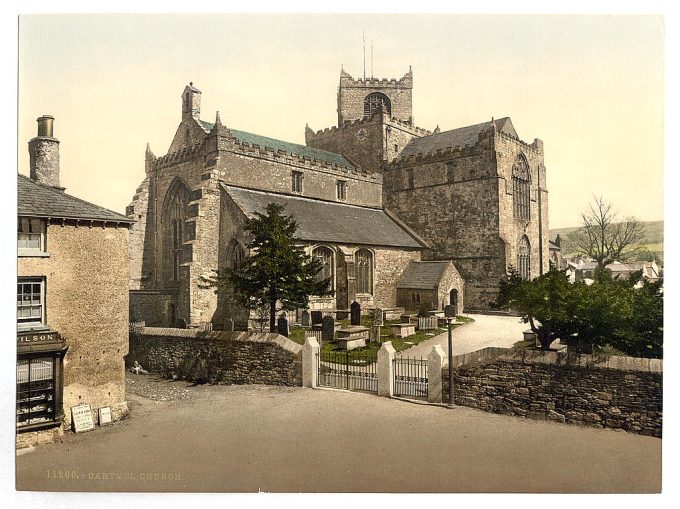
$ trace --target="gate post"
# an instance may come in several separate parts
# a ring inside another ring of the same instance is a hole
[[[318,367],[320,348],[319,344],[316,339],[312,337],[307,337],[302,349],[302,381],[303,387],[315,388],[318,384]]]
[[[378,395],[381,396],[392,397],[394,393],[394,360],[396,352],[390,341],[383,343],[377,354],[377,371]]]
[[[432,348],[432,350],[428,356],[428,402],[433,403],[442,403],[443,382],[442,371],[444,362],[445,354],[440,344],[438,344]]]

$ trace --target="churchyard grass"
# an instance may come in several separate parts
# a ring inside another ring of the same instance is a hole
[[[418,330],[415,335],[404,338],[398,338],[392,335],[391,325],[400,323],[399,319],[385,321],[381,329],[381,342],[391,341],[393,346],[397,352],[407,351],[411,347],[442,333],[446,332],[447,328],[440,328],[428,330]],[[376,354],[382,344],[377,342],[372,342],[365,347],[355,349],[349,352],[350,360],[353,356],[365,356],[371,353]],[[305,329],[299,326],[291,326],[289,339],[299,344],[304,344]],[[322,352],[338,351],[337,343],[328,341],[322,344]],[[374,319],[370,316],[361,316],[361,325],[371,329]],[[455,328],[465,323],[474,321],[473,319],[462,316],[458,316],[456,322],[453,326]],[[349,326],[349,319],[340,321],[343,327]]]

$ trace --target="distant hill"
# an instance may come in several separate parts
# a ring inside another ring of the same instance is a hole
[[[659,221],[642,221],[644,236],[642,244],[644,248],[633,259],[648,261],[655,257],[658,261],[663,262],[664,226],[664,220]],[[550,241],[554,241],[558,233],[562,236],[562,252],[565,257],[573,256],[575,254],[575,248],[569,239],[569,235],[581,227],[566,227],[564,228],[557,228],[549,230]]]

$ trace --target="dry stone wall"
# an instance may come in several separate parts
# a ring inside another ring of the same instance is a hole
[[[234,332],[207,332],[191,329],[153,328],[145,327],[130,332],[130,352],[126,359],[126,365],[131,366],[135,360],[152,373],[204,383],[229,384],[264,384],[288,386],[298,386],[302,385],[301,346],[278,334]]]
[[[626,357],[602,358],[590,355],[576,355],[556,352],[525,351],[513,354],[510,350],[494,349],[490,354],[477,361],[469,358],[454,363],[454,404],[476,408],[491,412],[595,427],[620,429],[639,434],[661,437],[662,429],[662,361],[654,359],[638,359]],[[444,395],[448,394],[448,367],[443,371]]]

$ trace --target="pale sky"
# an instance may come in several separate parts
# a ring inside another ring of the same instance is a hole
[[[157,157],[166,153],[181,117],[181,92],[191,80],[202,92],[202,119],[212,122],[218,109],[226,126],[303,144],[305,122],[315,130],[337,125],[336,94],[341,64],[353,77],[362,77],[362,29],[367,40],[367,71],[370,75],[370,43],[372,39],[374,76],[399,79],[412,65],[414,76],[413,105],[415,123],[422,128],[447,130],[510,115],[520,138],[530,143],[537,137],[544,141],[549,197],[550,227],[575,226],[595,193],[614,203],[621,215],[634,215],[643,220],[663,220],[663,18],[659,16],[395,15],[24,15],[19,20],[19,66],[18,162],[20,173],[29,172],[27,143],[37,132],[36,118],[44,113],[55,116],[55,136],[61,140],[61,183],[71,194],[122,213],[144,177],[144,153],[147,140]]]

